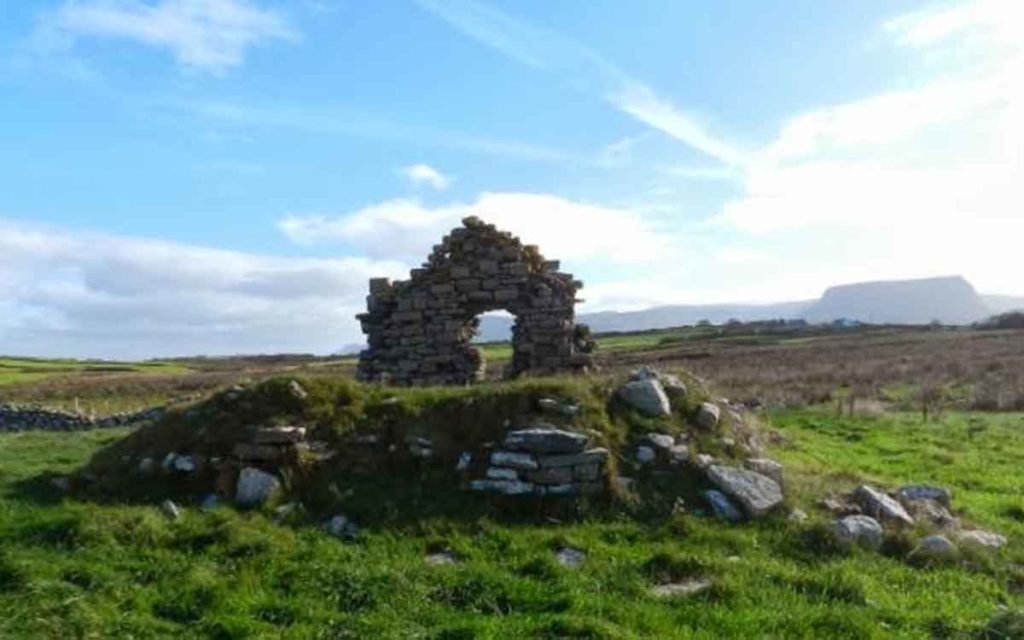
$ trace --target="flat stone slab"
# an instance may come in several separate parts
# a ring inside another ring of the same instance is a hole
[[[867,485],[861,485],[854,493],[854,498],[860,505],[866,514],[881,520],[888,520],[910,525],[914,525],[914,520],[900,503],[883,492]]]
[[[495,493],[506,495],[525,495],[535,493],[535,485],[532,483],[515,480],[481,479],[471,481],[470,488],[475,491],[479,491]]]
[[[782,464],[776,461],[766,458],[753,458],[745,461],[744,466],[750,470],[775,480],[780,486],[784,486],[784,468]]]
[[[775,480],[753,471],[738,468],[719,465],[711,465],[708,470],[708,478],[723,492],[738,502],[750,517],[761,517],[782,504],[784,497],[780,486]]]
[[[658,585],[651,589],[651,593],[654,597],[659,598],[685,597],[699,594],[707,591],[711,589],[713,585],[712,580],[705,578],[696,578],[681,582]]]
[[[264,427],[257,429],[252,440],[256,444],[274,444],[281,445],[299,442],[304,440],[306,435],[306,428],[291,426],[280,426],[276,427]]]
[[[573,466],[594,464],[603,465],[607,459],[609,454],[608,450],[604,448],[595,448],[576,454],[539,456],[536,460],[540,468],[548,468]]]
[[[952,497],[951,492],[945,488],[925,485],[909,485],[900,488],[896,493],[897,499],[902,503],[916,502],[926,500],[934,501],[946,508],[950,508]]]
[[[532,454],[528,453],[505,451],[496,451],[491,454],[490,459],[491,464],[495,466],[526,470],[533,470],[539,468],[538,460]]]
[[[588,437],[582,434],[546,427],[537,427],[509,432],[506,436],[504,442],[504,448],[516,451],[525,451],[540,454],[565,454],[580,453],[587,447]]]

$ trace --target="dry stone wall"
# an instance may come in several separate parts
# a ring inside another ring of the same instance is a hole
[[[135,413],[121,413],[100,417],[80,413],[8,404],[0,404],[0,432],[41,431],[79,431],[119,426],[133,426],[152,421],[163,415],[164,409],[160,407],[145,410]]]
[[[371,279],[366,312],[358,316],[369,345],[361,354],[358,372],[359,380],[407,385],[464,384],[483,378],[485,364],[481,352],[471,344],[481,313],[504,309],[515,317],[513,332],[513,357],[505,376],[514,377],[527,372],[542,374],[587,369],[593,365],[589,352],[593,346],[583,325],[576,325],[574,307],[581,282],[559,270],[559,262],[545,260],[535,245],[523,245],[518,238],[470,216],[438,244],[421,268],[412,270],[409,280],[392,282],[386,279]]]

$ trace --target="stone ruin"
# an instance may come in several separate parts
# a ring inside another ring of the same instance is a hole
[[[392,282],[383,278],[371,279],[366,313],[357,316],[368,339],[368,348],[361,353],[357,375],[360,380],[405,385],[465,384],[483,379],[486,365],[481,351],[470,344],[479,327],[479,314],[503,309],[515,317],[512,334],[513,356],[504,376],[515,377],[525,373],[540,374],[586,370],[593,366],[590,353],[594,344],[585,325],[576,325],[574,314],[577,291],[584,285],[570,274],[559,271],[559,262],[545,260],[535,245],[523,245],[518,238],[470,216],[436,246],[423,267],[411,270],[410,280]]]

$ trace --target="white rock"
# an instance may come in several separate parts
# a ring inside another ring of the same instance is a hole
[[[533,483],[511,480],[480,479],[471,481],[470,486],[471,490],[498,493],[506,495],[523,495],[535,492]]]
[[[586,554],[582,551],[570,548],[561,548],[556,553],[556,560],[560,565],[572,568],[577,568],[585,562],[586,558]]]
[[[881,547],[884,539],[884,531],[881,525],[873,518],[863,515],[851,515],[836,521],[834,527],[835,534],[838,540],[843,544],[850,546],[856,545],[875,550]]]
[[[781,488],[775,480],[755,472],[748,470],[718,465],[712,465],[708,470],[708,478],[722,491],[738,502],[749,516],[757,518],[764,515],[781,505],[784,499]]]
[[[644,415],[655,417],[666,417],[671,415],[671,407],[669,399],[659,381],[655,379],[646,379],[628,382],[619,387],[617,394],[621,400]]]
[[[980,530],[966,530],[958,533],[957,538],[960,543],[965,546],[970,546],[979,548],[998,550],[1007,544],[1007,538],[1001,535],[986,531]]]
[[[636,461],[642,464],[648,464],[654,461],[656,457],[656,453],[654,449],[648,446],[639,446],[636,451]]]
[[[171,519],[176,520],[180,518],[180,509],[172,500],[165,500],[161,505],[161,511]]]
[[[273,475],[253,467],[246,467],[241,470],[237,483],[235,500],[240,506],[247,507],[259,506],[273,497],[281,488],[280,481]]]
[[[673,464],[681,464],[687,462],[689,458],[689,447],[685,444],[673,445],[669,451],[669,455],[670,459]]]
[[[440,552],[432,553],[425,556],[424,561],[428,566],[440,566],[457,564],[458,560],[454,553],[450,551],[442,551]]]
[[[472,453],[468,451],[465,451],[460,454],[456,467],[456,470],[461,472],[467,470],[472,462]]]
[[[714,585],[709,579],[703,578],[697,578],[682,582],[658,585],[651,589],[651,594],[658,598],[666,598],[692,596],[709,590]]]
[[[776,461],[766,458],[753,458],[744,462],[744,466],[750,470],[775,480],[780,486],[784,486],[784,468],[782,464]]]
[[[701,469],[705,469],[711,466],[715,461],[714,457],[709,454],[700,453],[695,457],[694,461],[697,467]]]
[[[695,418],[697,425],[701,428],[708,431],[715,430],[718,426],[720,418],[720,410],[718,406],[708,402],[701,404],[697,411]]]
[[[854,497],[863,509],[864,513],[878,519],[894,521],[909,525],[915,524],[913,519],[899,502],[882,492],[867,485],[862,485],[854,492]]]
[[[173,470],[180,473],[191,473],[195,471],[196,465],[192,456],[182,455],[184,456],[176,456],[172,463]]]
[[[674,446],[675,442],[675,438],[669,434],[655,433],[647,434],[643,437],[643,440],[658,449],[667,450]]]

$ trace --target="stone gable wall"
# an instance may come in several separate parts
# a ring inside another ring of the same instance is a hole
[[[505,376],[514,377],[528,372],[541,374],[588,369],[593,363],[587,351],[593,346],[576,327],[574,308],[577,292],[583,285],[570,274],[559,271],[559,262],[545,260],[536,246],[522,244],[518,238],[470,216],[438,244],[421,268],[413,269],[408,280],[391,282],[386,279],[371,279],[366,313],[357,316],[368,339],[368,348],[361,353],[358,374],[359,380],[408,385],[465,384],[483,378],[484,364],[481,352],[471,345],[480,313],[504,309],[515,317],[513,332],[513,357]]]

